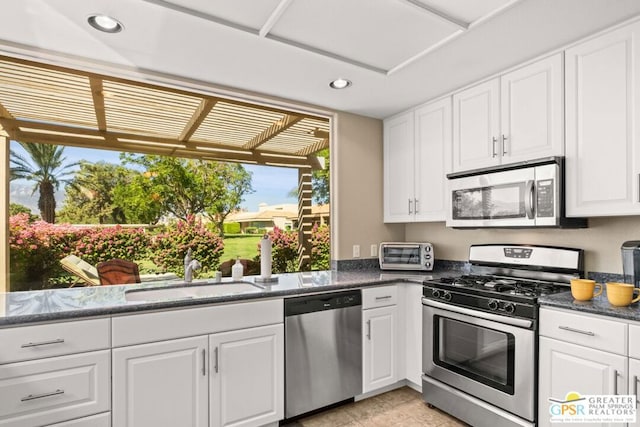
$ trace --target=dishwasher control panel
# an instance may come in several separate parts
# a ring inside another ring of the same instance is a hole
[[[284,300],[285,316],[290,316],[319,311],[338,309],[362,305],[362,298],[360,289],[355,291],[337,292],[308,296],[289,298]]]

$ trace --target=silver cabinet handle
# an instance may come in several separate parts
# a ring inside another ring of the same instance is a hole
[[[497,155],[496,148],[497,139],[496,137],[492,137],[492,156],[494,159]]]
[[[419,212],[419,203],[417,198],[414,198],[414,210],[416,214]]]
[[[635,397],[636,405],[637,408],[637,404],[640,403],[640,401],[638,401],[638,376],[633,375],[633,393]]]
[[[412,214],[412,200],[410,199],[408,199],[408,213],[411,214]]]
[[[371,339],[371,320],[368,320],[367,323],[367,337],[370,341]]]
[[[204,348],[202,351],[202,375],[205,376],[206,376],[206,351]]]
[[[502,154],[503,156],[507,154],[506,144],[506,140],[508,139],[503,133],[502,135]]]
[[[34,400],[64,394],[64,390],[60,389],[56,389],[55,391],[51,392],[44,393],[38,394],[31,394],[25,397],[21,398],[22,402]]]
[[[566,326],[558,326],[558,328],[566,331],[578,333],[590,336],[595,336],[595,334],[594,332],[576,329]]]
[[[614,383],[613,384],[613,395],[617,395],[618,393],[617,387],[618,371],[614,369],[613,372]]]
[[[380,300],[384,300],[392,298],[392,296],[390,295],[385,296],[375,297],[375,299],[376,301]]]
[[[215,347],[214,352],[214,369],[215,373],[218,373],[219,371],[219,354],[218,347]]]
[[[52,340],[48,341],[36,342],[31,342],[24,344],[21,345],[21,348],[26,348],[42,346],[56,344],[64,343],[65,341],[64,339],[60,338]]]

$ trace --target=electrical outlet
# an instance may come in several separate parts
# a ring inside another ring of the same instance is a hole
[[[357,258],[360,257],[360,245],[353,245],[353,258]]]
[[[377,253],[378,247],[376,244],[371,244],[370,249],[371,258],[372,257],[377,257]]]

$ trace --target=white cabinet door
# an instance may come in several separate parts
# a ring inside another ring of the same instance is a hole
[[[411,111],[384,121],[384,155],[383,159],[384,165],[384,181],[383,186],[384,190],[384,222],[408,222],[413,220],[414,202],[414,124],[413,111]]]
[[[397,306],[388,306],[363,311],[363,389],[364,393],[392,384],[398,381],[397,343],[396,339],[398,331],[397,326]]]
[[[639,193],[640,151],[640,73],[640,23],[635,23],[580,44],[567,50],[565,54],[566,78],[566,209],[569,216],[627,215],[640,213]]]
[[[452,127],[451,98],[447,97],[419,108],[415,112],[415,154],[413,158],[415,174],[415,199],[414,203],[415,221],[445,221],[447,204],[446,191],[446,174],[451,170],[451,131]]]
[[[499,97],[500,85],[500,80],[496,78],[487,82],[477,85],[453,95],[453,171],[456,172],[495,165],[500,163],[500,150],[498,138],[500,131],[500,101]]]
[[[622,356],[556,340],[545,337],[540,337],[539,342],[539,426],[550,426],[549,398],[564,400],[568,392],[576,392],[580,394],[627,394],[627,358]],[[580,424],[586,426],[592,424]]]
[[[562,54],[560,53],[504,75],[500,77],[501,87],[500,92],[501,128],[499,150],[502,157],[502,163],[511,163],[556,155],[560,156],[564,154],[564,140],[563,81]]]
[[[206,359],[208,343],[208,336],[193,337],[113,349],[113,425],[120,427],[148,427],[165,426],[204,427],[208,425],[208,376]]]
[[[210,335],[210,351],[211,355],[210,370],[210,388],[211,396],[210,427],[229,426],[240,427],[261,426],[284,418],[284,324],[277,324]]]
[[[629,358],[629,377],[628,394],[635,395],[636,415],[636,423],[629,423],[629,426],[640,426],[640,416],[638,416],[638,410],[640,407],[639,403],[640,396],[637,395],[640,390],[640,360],[632,358]]]

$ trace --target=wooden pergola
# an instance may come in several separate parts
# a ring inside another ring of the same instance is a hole
[[[0,56],[0,137],[4,158],[8,157],[8,140],[31,142],[199,159],[296,168],[299,172],[300,194],[299,198],[301,233],[301,247],[305,247],[305,229],[312,227],[304,221],[305,211],[310,213],[311,197],[306,189],[310,186],[311,170],[324,167],[314,154],[329,147],[330,122],[328,118],[202,93],[198,93],[8,57]],[[310,249],[301,249],[300,262],[310,254]],[[9,179],[5,169],[5,182]]]

